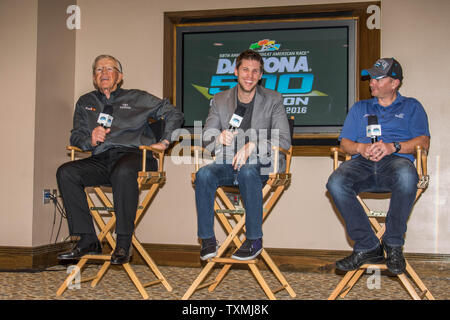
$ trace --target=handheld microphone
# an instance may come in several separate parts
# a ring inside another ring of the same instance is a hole
[[[100,113],[97,122],[98,124],[105,128],[110,128],[113,120],[113,115],[112,117],[113,111],[112,105],[108,105],[110,104],[106,105],[102,113]]]
[[[241,124],[246,110],[242,105],[238,105],[231,118],[229,124],[229,129],[227,130],[235,130],[240,127]],[[238,169],[233,173],[234,177],[233,181],[233,185],[237,186],[238,184],[238,172],[240,171],[240,167],[238,167]]]
[[[378,141],[378,136],[381,136],[381,127],[378,123],[378,119],[376,115],[369,115],[368,118],[368,124],[366,128],[366,136],[371,138],[371,142],[374,143]]]
[[[108,104],[109,105],[105,105],[104,111],[100,113],[98,118],[97,123],[98,124],[104,128],[106,129],[111,127],[113,119],[112,113],[113,115],[113,109],[112,105]],[[101,144],[103,142],[97,141],[97,146]]]
[[[240,127],[242,121],[246,110],[243,106],[239,105],[238,106],[236,109],[229,122],[229,128],[228,130],[236,129]]]

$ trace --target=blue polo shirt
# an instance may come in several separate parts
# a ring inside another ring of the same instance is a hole
[[[423,107],[419,101],[414,98],[406,97],[397,92],[397,98],[390,106],[384,107],[378,104],[378,99],[374,98],[357,102],[350,109],[343,126],[339,139],[345,138],[360,143],[371,143],[370,137],[366,137],[366,129],[369,115],[376,115],[381,128],[381,135],[377,139],[387,143],[407,141],[419,136],[430,136],[427,115]],[[414,162],[414,155],[410,154],[396,154],[399,156],[405,157]]]

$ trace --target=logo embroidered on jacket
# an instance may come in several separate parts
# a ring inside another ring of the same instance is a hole
[[[395,117],[402,119],[404,118],[405,114],[403,113],[399,113],[401,114],[395,114]]]
[[[85,106],[85,109],[89,111],[96,111],[96,110],[95,106]]]
[[[127,103],[123,103],[119,108],[122,109],[131,109],[131,105],[130,107]]]

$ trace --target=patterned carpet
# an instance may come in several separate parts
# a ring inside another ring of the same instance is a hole
[[[57,297],[55,293],[67,275],[66,266],[61,265],[37,272],[0,272],[0,300],[141,300],[141,296],[121,266],[111,267],[97,286],[92,288],[88,282],[81,283],[79,288],[67,289],[62,296]],[[231,269],[223,281],[212,294],[206,288],[198,290],[192,295],[191,300],[267,300],[267,297],[249,270],[245,269]],[[277,293],[277,299],[284,300],[322,300],[326,299],[343,276],[331,273],[282,272],[297,295],[294,299],[284,290]],[[372,274],[364,274],[344,300],[409,300],[410,296],[396,277],[382,275],[376,280]],[[179,300],[184,294],[200,272],[200,268],[188,268],[161,266],[160,270],[174,289],[170,293],[160,284],[146,288],[151,300]],[[421,278],[437,300],[450,300],[450,287],[449,268],[447,263],[439,273],[431,275],[422,275]],[[153,274],[142,265],[132,265],[142,283],[155,280]],[[278,282],[269,271],[262,271],[263,276],[271,288],[275,288],[279,286]],[[94,276],[100,266],[92,264],[87,266],[83,272],[83,277]],[[210,280],[220,270],[214,269],[211,273]]]

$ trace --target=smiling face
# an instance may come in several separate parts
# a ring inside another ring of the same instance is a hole
[[[118,84],[122,81],[123,74],[118,71],[118,67],[113,59],[107,58],[102,59],[98,60],[94,68],[93,73],[93,80],[95,85],[99,90],[105,94],[112,92],[117,89]]]
[[[241,93],[248,94],[254,94],[256,86],[261,78],[262,76],[261,65],[259,61],[255,60],[247,59],[243,59],[239,67],[235,69],[235,74],[237,77],[238,85],[238,89]]]

